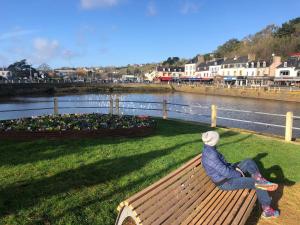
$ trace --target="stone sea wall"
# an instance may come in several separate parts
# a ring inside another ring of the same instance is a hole
[[[260,99],[278,100],[281,101],[300,102],[300,91],[292,91],[279,89],[269,88],[243,88],[239,87],[239,88],[232,87],[228,88],[227,87],[205,86],[199,86],[179,85],[172,85],[174,91],[183,92],[203,94],[210,95],[218,95],[225,96],[240,97]]]

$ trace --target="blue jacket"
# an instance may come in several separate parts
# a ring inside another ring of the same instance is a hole
[[[215,183],[219,183],[225,180],[226,179],[232,178],[241,177],[241,174],[237,171],[236,171],[234,166],[227,162],[222,154],[218,152],[216,148],[211,146],[205,145],[202,154],[202,164],[207,174],[212,180]]]

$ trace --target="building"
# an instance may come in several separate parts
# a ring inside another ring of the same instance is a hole
[[[197,56],[197,57],[190,61],[186,64],[185,65],[185,77],[193,78],[196,77],[196,73],[197,67],[199,64],[205,63],[204,56],[200,55]]]
[[[145,80],[152,82],[155,78],[157,75],[157,73],[154,69],[154,71],[147,73],[144,74],[145,78]]]
[[[291,56],[286,60],[284,61],[277,67],[275,75],[275,83],[283,85],[299,85],[300,83],[300,53],[298,53],[296,54]]]
[[[212,60],[210,65],[209,66],[209,70],[212,77],[218,76],[223,63],[224,63],[224,59],[216,59]]]
[[[5,79],[3,80],[9,79],[12,75],[12,73],[6,69],[4,67],[1,71],[0,69],[0,79]]]
[[[122,75],[122,81],[125,82],[131,82],[129,83],[139,82],[139,80],[137,76],[135,75],[130,75],[126,74],[128,75]]]
[[[183,67],[168,67],[158,66],[156,69],[156,79],[159,79],[161,81],[169,81],[178,79],[183,76],[185,75],[185,68]]]

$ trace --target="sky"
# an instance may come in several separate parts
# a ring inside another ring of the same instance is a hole
[[[236,38],[240,39],[248,35],[253,34],[270,24],[280,25],[284,22],[299,16],[300,0],[163,0],[0,0],[1,5],[0,18],[0,66],[6,66],[18,60],[27,59],[30,64],[37,66],[43,63],[47,63],[53,68],[65,66],[70,67],[93,66],[124,66],[128,64],[136,64],[158,62],[162,61],[171,56],[177,56],[181,58],[191,58],[198,54],[210,53],[230,38]]]

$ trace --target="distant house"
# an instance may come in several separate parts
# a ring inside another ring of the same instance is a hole
[[[242,57],[226,58],[225,58],[220,70],[219,71],[219,75],[223,76],[224,77],[230,77],[245,76],[245,72],[244,70],[246,67],[247,62],[250,60],[250,57],[244,56],[240,56]]]
[[[190,61],[186,64],[185,65],[185,77],[189,77],[191,78],[196,77],[197,66],[200,64],[205,63],[204,56],[200,55],[197,56],[197,57]]]
[[[122,81],[125,82],[138,82],[138,77],[135,75],[122,75]]]
[[[57,76],[62,78],[67,77],[71,79],[75,79],[79,76],[77,74],[77,70],[72,68],[64,68],[62,69],[55,69],[55,71],[54,71]]]
[[[209,70],[210,72],[212,77],[216,77],[215,76],[219,75],[219,73],[223,63],[224,63],[224,59],[213,59],[210,64],[209,66]]]
[[[180,77],[184,76],[185,72],[185,68],[183,67],[168,67],[158,66],[156,69],[156,78],[161,80],[162,81],[169,81],[173,79],[179,79]]]
[[[200,78],[211,78],[212,76],[211,72],[209,68],[211,64],[210,62],[205,62],[198,64],[198,65],[196,69],[195,76],[195,77]]]
[[[197,64],[193,62],[188,62],[190,63],[185,64],[185,76],[189,77],[193,77],[195,76],[196,68]]]
[[[300,52],[298,57],[298,55],[290,56],[288,59],[284,61],[277,67],[275,77],[275,82],[282,82],[287,84],[291,84],[295,82],[298,83],[300,82]]]
[[[12,73],[6,69],[2,68],[4,69],[0,70],[0,79],[7,79],[12,76]]]
[[[157,75],[157,73],[154,69],[154,71],[146,73],[144,75],[146,79],[144,80],[147,80],[151,82],[154,80]]]
[[[268,76],[269,74],[270,61],[264,60],[260,60],[256,61],[250,61],[246,63],[246,68],[244,68],[244,75],[248,77],[257,77]]]

